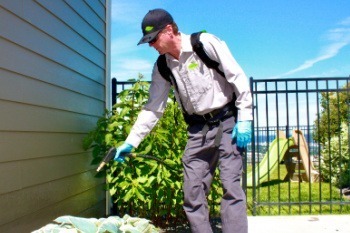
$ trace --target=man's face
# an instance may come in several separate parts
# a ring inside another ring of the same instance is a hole
[[[168,52],[168,46],[167,46],[169,39],[168,32],[167,34],[168,27],[166,27],[158,33],[158,34],[153,40],[149,42],[149,46],[153,47],[155,49],[160,53],[158,54],[164,54]]]

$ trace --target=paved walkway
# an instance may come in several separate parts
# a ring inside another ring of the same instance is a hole
[[[350,215],[314,215],[310,216],[249,216],[248,219],[249,229],[249,233],[334,233],[350,233]]]

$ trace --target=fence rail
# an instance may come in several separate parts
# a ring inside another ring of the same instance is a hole
[[[350,213],[350,195],[345,195],[347,190],[350,186],[349,124],[350,120],[350,77],[331,77],[324,78],[274,79],[250,79],[253,101],[254,126],[252,143],[248,148],[244,167],[243,186],[247,194],[247,204],[251,207],[253,215],[302,213]],[[118,93],[135,82],[122,82],[112,79],[112,104],[116,103]]]

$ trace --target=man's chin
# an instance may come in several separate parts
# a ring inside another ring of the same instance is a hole
[[[158,55],[162,55],[166,53],[165,52],[157,49],[155,50],[160,54]]]

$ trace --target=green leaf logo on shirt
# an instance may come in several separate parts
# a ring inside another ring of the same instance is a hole
[[[146,26],[145,29],[146,33],[147,32],[151,31],[154,27],[152,26]]]
[[[198,67],[198,63],[192,62],[188,65],[188,69],[190,70],[194,70]]]

